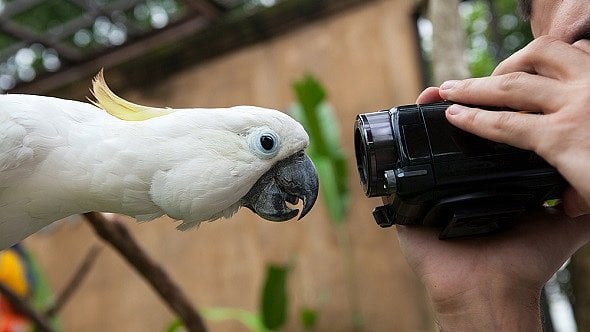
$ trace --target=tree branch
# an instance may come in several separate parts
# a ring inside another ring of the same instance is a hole
[[[2,295],[15,311],[19,313],[31,321],[35,326],[38,331],[43,332],[54,332],[47,320],[47,318],[40,314],[34,309],[27,302],[17,295],[15,294],[4,285],[0,283],[0,294]]]
[[[465,32],[461,18],[458,11],[460,0],[454,0],[450,1],[429,1],[430,17],[433,27],[433,40],[432,51],[434,84],[438,86],[446,80],[467,78],[470,75],[468,65],[464,59],[465,41]]]
[[[104,240],[112,245],[127,261],[131,265],[136,269],[160,296],[163,301],[176,313],[183,322],[186,329],[196,332],[206,331],[206,328],[200,315],[193,307],[182,291],[171,279],[164,270],[145,253],[131,235],[122,222],[116,219],[108,220],[100,213],[92,212],[83,214],[99,236]]]
[[[82,263],[76,272],[72,277],[69,282],[64,289],[58,296],[53,305],[46,310],[44,314],[48,317],[52,317],[55,316],[78,288],[88,273],[91,269],[101,249],[98,245],[94,245],[88,252]]]

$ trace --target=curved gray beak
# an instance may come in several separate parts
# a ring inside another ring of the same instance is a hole
[[[297,204],[299,199],[303,200],[303,207],[299,219],[303,218],[312,208],[317,198],[319,186],[318,177],[317,173],[313,164],[309,157],[301,151],[281,161],[280,161],[262,176],[242,199],[242,205],[248,208],[263,218],[272,221],[285,221],[293,218],[299,213],[299,209],[291,209],[285,203]]]

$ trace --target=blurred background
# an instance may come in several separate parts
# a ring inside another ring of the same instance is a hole
[[[91,78],[104,67],[106,80],[115,92],[134,103],[172,107],[224,107],[249,104],[282,110],[323,129],[321,134],[312,136],[312,145],[325,144],[328,151],[312,153],[321,177],[320,197],[313,211],[301,221],[270,223],[243,209],[231,219],[202,224],[199,229],[180,233],[166,217],[142,225],[130,219],[124,223],[146,253],[165,270],[205,318],[209,331],[264,331],[268,329],[294,331],[437,331],[424,290],[400,254],[394,229],[379,229],[370,213],[380,201],[366,199],[358,182],[351,131],[355,115],[412,103],[423,88],[450,78],[488,75],[497,63],[532,39],[528,25],[519,18],[514,0],[429,1],[413,0],[0,0],[0,92],[5,93],[32,93],[81,100],[88,98]],[[59,331],[182,331],[178,318],[124,259],[100,240],[81,217],[73,216],[25,240],[21,246],[0,256],[0,281],[30,301],[41,312],[50,307],[78,270],[84,272],[73,292],[52,321],[52,328]],[[581,278],[586,269],[583,251],[547,285],[546,329],[575,332],[574,312],[581,332],[590,328],[583,315],[589,295]],[[10,326],[27,326],[26,321],[0,301],[0,332],[11,331]],[[93,257],[85,267],[80,267],[91,252]],[[311,104],[305,97],[318,96]]]

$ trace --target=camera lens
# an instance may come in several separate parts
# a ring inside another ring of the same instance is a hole
[[[370,128],[368,132],[357,126],[354,133],[354,138],[355,154],[357,162],[357,167],[361,183],[363,186],[366,193],[367,180],[369,177],[369,163],[368,165],[369,158],[367,148],[368,150],[368,141],[367,134],[370,134]]]
[[[395,136],[392,127],[392,117],[390,111],[380,111],[382,112],[367,113],[358,115],[355,123],[354,134],[355,153],[357,164],[357,168],[362,186],[366,195],[370,197],[382,196],[391,194],[395,191],[387,186],[387,181],[385,177],[385,171],[393,169],[398,160],[398,156]]]

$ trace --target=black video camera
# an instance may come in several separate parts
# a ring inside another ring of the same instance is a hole
[[[384,205],[374,209],[373,215],[379,226],[388,227],[394,224],[407,225],[423,225],[443,228],[439,238],[447,238],[483,234],[499,230],[510,224],[515,216],[529,210],[541,207],[546,201],[560,198],[566,182],[554,168],[533,152],[486,140],[452,126],[446,119],[445,110],[451,105],[450,101],[429,104],[400,106],[389,110],[358,115],[354,129],[355,152],[360,180],[366,195],[370,197],[382,197]]]

